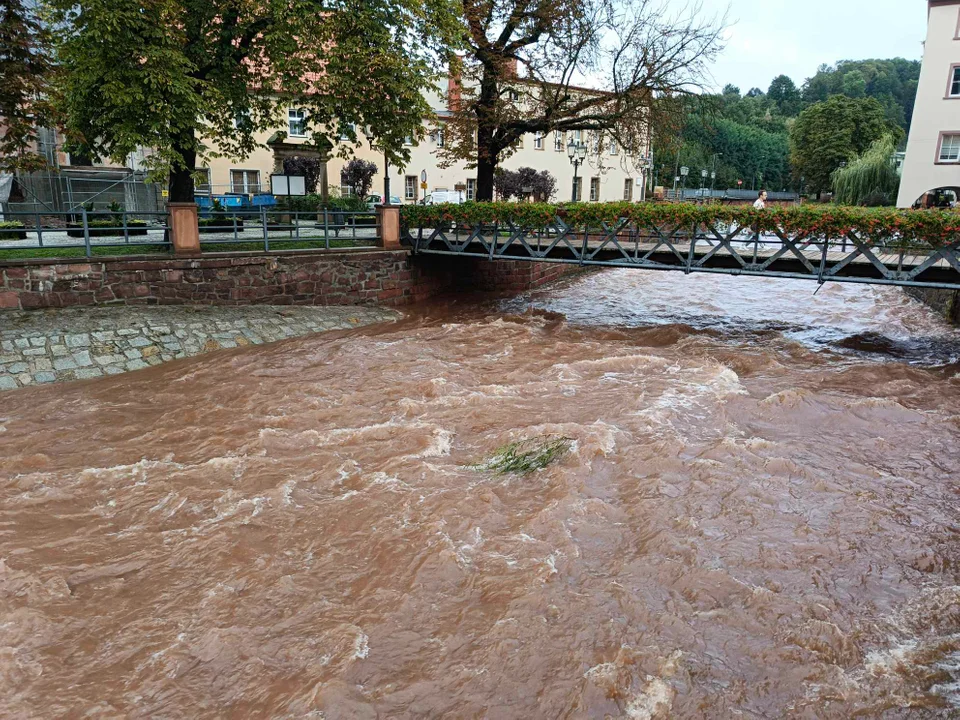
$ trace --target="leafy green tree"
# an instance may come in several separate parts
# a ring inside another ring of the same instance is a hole
[[[794,124],[791,133],[791,159],[795,176],[804,176],[806,186],[813,192],[823,192],[831,189],[831,175],[843,163],[851,163],[875,141],[890,133],[899,142],[902,136],[901,130],[889,124],[881,104],[874,98],[853,99],[842,96],[835,96],[826,101],[815,104],[802,112]]]
[[[844,95],[851,98],[860,98],[866,96],[867,88],[867,83],[863,73],[858,70],[854,70],[843,76],[842,86]]]
[[[785,75],[778,75],[772,82],[767,93],[767,97],[774,103],[782,115],[790,117],[794,116],[800,111],[802,100],[800,91],[791,78]]]
[[[886,135],[873,143],[862,155],[845,167],[837,169],[832,176],[832,181],[835,192],[835,201],[839,204],[877,206],[895,204],[900,182],[900,177],[895,167],[894,156],[897,145],[892,135]]]
[[[33,170],[44,166],[45,160],[37,151],[37,132],[40,125],[49,115],[49,108],[45,98],[49,71],[48,50],[49,35],[39,18],[35,5],[21,0],[0,0],[0,171]]]
[[[255,134],[286,123],[286,107],[303,107],[305,125],[316,148],[327,151],[339,136],[358,144],[357,128],[368,128],[392,164],[403,164],[408,158],[404,137],[423,137],[422,116],[430,110],[422,94],[436,68],[461,33],[451,0],[259,0],[58,0],[50,0],[57,29],[58,97],[69,143],[94,154],[120,160],[140,146],[150,148],[154,173],[169,175],[170,201],[193,201],[193,173],[197,159],[217,153],[242,158],[256,148]]]

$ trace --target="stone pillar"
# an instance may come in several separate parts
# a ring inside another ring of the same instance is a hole
[[[400,239],[400,206],[379,205],[377,209],[378,246],[388,250],[396,250],[401,248]]]
[[[170,238],[176,255],[199,255],[201,251],[199,239],[198,220],[198,211],[196,203],[188,203],[172,202],[168,204],[170,217],[169,228]]]

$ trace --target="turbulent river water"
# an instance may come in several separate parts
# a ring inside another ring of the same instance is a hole
[[[960,335],[898,289],[810,284],[625,270],[586,275],[523,298],[506,301],[463,299],[418,310],[396,324],[208,355],[122,376],[0,394],[0,713],[3,717],[533,718],[935,718],[960,714]],[[543,435],[572,437],[572,450],[556,464],[529,475],[495,476],[474,466],[509,441]]]

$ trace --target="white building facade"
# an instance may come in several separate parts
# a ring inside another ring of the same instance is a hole
[[[910,207],[919,202],[928,194],[932,197],[936,190],[952,190],[960,195],[960,0],[928,0],[928,30],[916,100],[903,168],[898,203],[899,207]]]

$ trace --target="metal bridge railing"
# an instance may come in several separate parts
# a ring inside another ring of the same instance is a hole
[[[534,228],[512,224],[461,226],[449,222],[435,227],[407,227],[405,241],[418,254],[458,255],[500,260],[555,262],[583,265],[789,278],[833,282],[854,282],[960,290],[960,235],[943,244],[909,240],[893,235],[881,238],[860,237],[853,229],[834,238],[818,238],[801,231],[774,230],[760,234],[750,227],[714,222],[685,227],[649,224],[643,226],[624,220],[595,227],[571,227],[558,217],[551,225]]]

